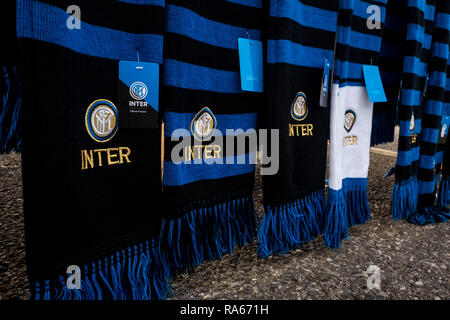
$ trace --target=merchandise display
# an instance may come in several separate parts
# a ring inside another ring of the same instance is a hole
[[[160,300],[168,297],[170,281],[207,261],[217,260],[250,243],[260,259],[288,253],[319,237],[330,248],[340,248],[353,226],[366,224],[371,218],[368,191],[371,147],[398,140],[398,152],[383,150],[397,162],[384,178],[396,174],[390,202],[392,218],[418,225],[445,222],[450,218],[450,152],[448,135],[450,124],[450,0],[41,0],[16,0],[16,28],[9,28],[0,48],[0,153],[21,152],[25,235],[26,266],[32,300]],[[262,192],[255,192],[255,176],[262,181]],[[256,207],[253,192],[262,203]]]

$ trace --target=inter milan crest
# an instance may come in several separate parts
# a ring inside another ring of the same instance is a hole
[[[302,92],[299,92],[296,96],[294,102],[291,107],[291,115],[295,120],[299,121],[303,121],[307,116],[308,112],[306,95]]]
[[[356,113],[352,110],[348,110],[345,112],[344,127],[348,134],[352,129],[356,121],[357,115],[356,117]]]
[[[147,97],[148,93],[148,89],[146,85],[142,82],[136,81],[130,87],[129,91],[132,98],[139,101],[142,100],[143,100]]]
[[[118,111],[115,105],[110,101],[105,99],[101,99],[93,102],[88,108],[85,115],[85,123],[86,129],[91,138],[96,141],[101,143],[106,142],[113,138],[116,133],[118,129]]]
[[[202,141],[209,140],[213,135],[215,131],[217,125],[217,121],[213,113],[208,107],[205,107],[199,111],[193,119],[191,123],[191,131],[196,140]]]

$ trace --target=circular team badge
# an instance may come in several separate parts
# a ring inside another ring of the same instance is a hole
[[[211,110],[207,107],[202,108],[193,119],[191,123],[191,132],[196,139],[202,141],[209,140],[213,135],[217,125],[217,122],[215,117]]]
[[[307,116],[308,112],[306,95],[302,92],[299,92],[296,96],[294,102],[291,107],[291,115],[295,120],[299,121],[303,121]]]
[[[101,99],[93,102],[87,109],[85,116],[85,121],[86,129],[91,138],[96,141],[101,143],[106,142],[113,138],[116,133],[118,129],[118,111],[115,105],[110,101],[105,99]]]
[[[132,98],[136,100],[142,100],[146,98],[148,94],[148,89],[146,85],[142,82],[136,81],[130,87],[129,91]]]

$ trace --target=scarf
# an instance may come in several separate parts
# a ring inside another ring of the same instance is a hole
[[[251,132],[255,133],[257,118],[257,108],[261,105],[262,94],[241,91],[238,44],[238,38],[257,40],[261,38],[262,19],[261,1],[193,1],[167,0],[166,5],[166,34],[164,52],[162,108],[164,108],[164,167],[163,182],[165,207],[161,233],[161,240],[167,254],[167,261],[172,272],[193,268],[204,261],[217,259],[233,250],[236,245],[242,246],[248,242],[252,242],[256,233],[256,217],[252,195],[255,175],[255,150],[248,146],[240,151],[226,145],[226,141],[246,140]]]
[[[30,283],[31,299],[42,300],[141,299],[164,298],[168,290],[158,244],[161,216],[158,206],[161,191],[160,130],[121,129],[118,125],[118,60],[136,60],[136,50],[140,50],[140,61],[162,63],[164,1],[151,1],[146,5],[114,0],[90,1],[47,1],[17,0],[17,30],[20,46],[23,87],[23,143],[22,156],[27,270]],[[66,12],[68,6],[74,4],[81,9],[81,29],[69,29],[67,25],[72,16]],[[75,288],[70,290],[66,284],[73,276]],[[76,279],[81,276],[78,286]]]
[[[419,194],[417,212],[410,217],[409,221],[421,225],[426,223],[445,222],[449,219],[450,215],[448,209],[435,207],[436,197],[436,188],[439,178],[439,139],[446,136],[446,131],[447,121],[443,118],[445,103],[444,105],[447,76],[447,63],[449,59],[450,27],[450,3],[447,1],[437,1],[436,8],[430,60],[428,68],[429,79],[423,106],[422,127],[420,143],[420,155],[418,173],[418,188]]]
[[[279,169],[276,174],[263,176],[264,205],[265,212],[258,233],[259,246],[258,251],[260,257],[265,258],[272,254],[283,254],[314,238],[323,232],[324,184],[326,167],[329,108],[320,106],[321,89],[326,61],[332,65],[338,5],[338,1],[305,1],[289,0],[285,1],[271,0],[270,5],[270,15],[268,27],[267,61],[265,77],[266,81],[266,99],[263,128],[279,131]]]
[[[450,59],[450,55],[447,66],[447,74],[446,87],[444,99],[444,115],[442,121],[442,125],[440,133],[442,137],[442,129],[446,130],[445,137],[446,141],[439,144],[439,151],[437,155],[437,164],[441,166],[441,179],[439,188],[438,201],[438,205],[441,207],[447,207],[450,203],[450,151],[448,135],[450,126]]]
[[[395,170],[395,183],[392,193],[392,207],[391,211],[393,218],[397,220],[407,218],[416,213],[418,205],[418,192],[417,172],[419,164],[420,148],[419,144],[422,124],[422,107],[423,93],[427,80],[427,66],[429,59],[433,29],[435,8],[434,1],[416,1],[408,0],[406,48],[403,66],[402,88],[398,114],[400,127],[397,162]]]
[[[367,196],[367,179],[369,164],[373,104],[370,100],[364,84],[363,65],[376,64],[381,44],[382,29],[376,29],[370,30],[366,25],[368,4],[364,1],[354,0],[344,0],[340,2],[335,63],[335,74],[332,95],[330,122],[330,133],[329,184],[324,237],[326,245],[335,248],[340,247],[341,239],[347,235],[347,230],[354,225],[366,223],[370,218],[370,212]],[[384,22],[385,8],[385,2],[377,3],[381,10],[380,24]]]
[[[374,103],[373,114],[371,142],[371,146],[385,143],[394,142],[394,137],[395,125],[397,124],[396,117],[399,93],[401,82],[403,59],[405,50],[406,28],[405,16],[406,12],[406,0],[388,0],[386,7],[386,15],[382,39],[382,43],[378,61],[381,77],[387,100],[385,103],[378,102]]]

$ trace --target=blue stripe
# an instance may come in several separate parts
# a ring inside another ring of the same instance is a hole
[[[207,19],[188,9],[173,5],[167,5],[166,12],[166,19],[171,22],[167,24],[165,31],[186,36],[201,42],[219,47],[238,50],[238,38],[249,38],[258,40],[261,38],[261,34],[259,30],[248,29],[229,25]]]
[[[415,106],[420,104],[421,97],[422,95],[422,91],[418,90],[410,89],[402,89],[402,95],[401,104],[407,106]]]
[[[446,60],[448,59],[449,48],[449,44],[447,43],[434,42],[433,44],[432,51],[432,55]]]
[[[339,73],[339,77],[342,79],[358,79],[363,80],[363,75],[362,64],[346,61],[342,62],[341,60],[336,60],[335,63],[335,68],[336,70],[340,70]]]
[[[441,28],[447,30],[449,30],[450,28],[450,16],[449,14],[440,12],[436,14],[435,24],[435,28]]]
[[[251,129],[256,129],[257,113],[245,113],[243,114],[213,114],[215,115],[217,122],[217,128],[222,134],[226,134],[226,129],[241,129],[245,131]],[[190,128],[192,120],[196,115],[195,113],[188,113],[164,112],[165,135],[169,138],[172,134],[172,132],[180,128],[188,130],[191,136]],[[214,106],[209,106],[209,107],[213,113],[215,112]]]
[[[240,78],[240,73],[238,72],[220,70],[192,64],[170,59],[166,59],[164,62],[163,75],[164,73],[164,84],[181,88],[199,90],[203,90],[222,93],[241,93]]]
[[[406,56],[404,59],[404,67],[405,73],[413,73],[419,76],[420,77],[424,77],[426,76],[427,64],[423,62],[418,58],[416,57]]]
[[[286,63],[299,66],[318,68],[323,68],[325,64],[325,58],[332,62],[333,51],[305,46],[286,40],[268,40],[268,58],[267,56],[268,63]]]
[[[419,164],[420,168],[429,169],[434,169],[435,164],[435,160],[434,156],[432,156],[421,154]]]
[[[430,49],[431,47],[432,39],[432,35],[428,34],[425,33],[425,28],[422,26],[415,24],[408,24],[407,29],[407,33],[406,40],[409,41],[413,41],[414,40],[422,44],[422,47],[426,49]]]
[[[226,0],[226,1],[242,5],[247,6],[255,7],[257,8],[261,8],[262,6],[262,0]]]
[[[382,37],[357,32],[351,30],[351,27],[338,27],[338,42],[340,43],[347,44],[352,47],[355,48],[374,51],[379,51],[380,46],[381,46]],[[344,42],[346,41],[339,36],[344,35],[348,35],[351,31],[350,38],[350,43]]]
[[[447,82],[446,73],[442,72],[434,71],[430,73],[430,77],[428,82],[428,86],[434,86],[438,87],[445,88]]]
[[[337,23],[337,12],[321,9],[306,5],[297,0],[286,0],[284,1],[270,1],[270,16],[277,17],[288,18],[303,26],[323,30],[335,32]]]
[[[435,181],[420,181],[419,186],[419,194],[427,194],[434,193],[435,187]]]
[[[69,30],[66,25],[69,14],[63,10],[40,2],[22,0],[18,0],[17,5],[17,36],[20,38],[29,38],[55,44],[72,50],[79,53],[97,57],[115,60],[136,60],[137,54],[136,48],[139,48],[140,61],[162,63],[163,45],[163,36],[155,34],[133,34],[92,25],[82,22],[81,30]]]
[[[424,127],[421,139],[421,142],[424,142],[436,144],[439,138],[439,133],[440,133],[439,129],[425,128]]]
[[[399,152],[397,158],[397,164],[401,166],[410,166],[412,162],[418,160],[420,155],[420,149],[419,147],[415,147],[408,151]]]
[[[116,0],[114,1],[121,2],[136,5],[151,5],[164,7],[165,5],[165,0]]]
[[[373,14],[371,13],[367,13],[367,11],[368,7],[373,5],[372,3],[368,3],[364,1],[359,0],[355,0],[356,4],[352,2],[343,2],[340,7],[342,9],[351,10],[353,11],[353,15],[359,17],[366,19],[367,19]],[[384,5],[386,4],[386,1],[379,1],[380,5],[381,17],[381,21],[379,22],[384,22],[384,18],[386,15],[386,9]]]
[[[163,182],[164,186],[179,186],[198,181],[205,181],[214,179],[218,179],[251,173],[255,171],[255,165],[249,163],[251,158],[254,162],[255,157],[255,153],[249,154],[239,156],[231,157],[235,164],[193,164],[194,163],[188,164],[182,163],[177,165],[169,161],[164,161],[164,173]],[[222,161],[225,163],[231,159],[226,156]],[[236,164],[237,162],[244,160],[247,164]]]

